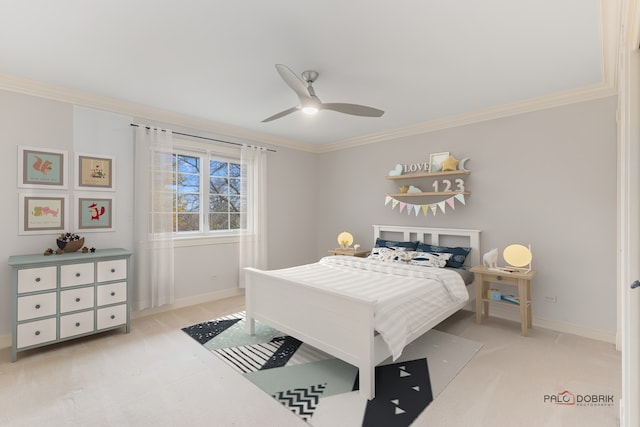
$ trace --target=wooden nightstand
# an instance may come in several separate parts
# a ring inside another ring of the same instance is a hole
[[[483,317],[489,318],[489,303],[493,302],[514,307],[519,305],[504,301],[494,301],[489,299],[488,291],[490,283],[500,284],[514,286],[518,288],[521,328],[521,335],[527,336],[527,330],[532,327],[531,298],[531,281],[537,272],[534,269],[526,272],[507,272],[490,269],[482,265],[471,267],[470,271],[474,273],[475,277],[476,291],[476,322],[481,325]]]
[[[338,248],[334,249],[328,250],[329,254],[334,255],[349,256],[362,257],[366,257],[369,255],[370,251],[364,250],[357,250],[357,251],[353,248],[341,249],[343,248]]]

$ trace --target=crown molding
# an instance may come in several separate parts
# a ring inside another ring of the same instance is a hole
[[[137,119],[145,119],[211,133],[232,139],[236,139],[318,154],[340,150],[437,131],[555,107],[580,102],[599,99],[618,95],[613,83],[604,83],[542,97],[429,121],[406,127],[349,139],[329,144],[307,144],[212,121],[112,98],[99,96],[84,92],[8,75],[0,74],[0,89],[82,106],[99,109],[132,116]],[[607,76],[617,75],[617,72]]]
[[[230,125],[190,116],[109,97],[100,96],[85,92],[53,85],[5,74],[0,74],[0,90],[4,90],[52,100],[131,116],[138,119],[145,119],[177,126],[181,126],[205,132],[210,132],[220,136],[235,139],[303,151],[314,152],[313,147],[303,143],[241,128]]]
[[[561,92],[551,95],[471,112],[429,121],[391,131],[372,134],[346,140],[331,144],[319,146],[315,153],[322,153],[350,148],[432,132],[516,115],[552,108],[575,103],[599,99],[618,95],[616,90],[608,84],[603,83],[570,91]]]

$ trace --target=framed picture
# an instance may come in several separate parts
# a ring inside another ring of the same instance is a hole
[[[22,146],[18,146],[18,187],[31,188],[67,189],[67,151],[33,147]]]
[[[68,217],[67,212],[68,200],[67,195],[60,195],[21,193],[19,195],[19,234],[58,234],[66,230],[68,223]]]
[[[429,170],[429,172],[438,172],[442,171],[442,162],[448,158],[450,154],[449,152],[441,152],[439,153],[434,153],[430,155]]]
[[[77,225],[78,231],[87,232],[114,231],[114,203],[113,198],[109,197],[103,198],[97,197],[78,195],[75,200],[75,210],[78,224]]]
[[[84,189],[89,190],[115,191],[115,177],[114,173],[115,167],[115,161],[113,157],[100,155],[95,155],[76,153],[75,158],[75,167],[77,175],[75,185],[75,189],[80,190]]]

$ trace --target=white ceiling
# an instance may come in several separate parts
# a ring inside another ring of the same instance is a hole
[[[183,1],[133,0],[88,1],[84,0],[0,0],[0,73],[228,125],[276,140],[326,145],[337,144],[418,127],[427,123],[507,105],[515,105],[604,85],[606,78],[601,31],[600,0],[322,0],[313,2],[304,0],[187,0]],[[275,63],[285,64],[298,73],[311,68],[321,73],[314,86],[321,101],[363,104],[385,110],[381,118],[362,118],[323,110],[315,117],[298,112],[266,124],[260,120],[297,104],[296,94],[285,85],[274,68]]]

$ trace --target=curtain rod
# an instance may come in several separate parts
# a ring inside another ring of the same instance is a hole
[[[174,131],[172,131],[173,134],[178,135],[196,138],[212,141],[224,143],[239,146],[246,145],[244,144],[235,142],[227,141],[206,137]],[[130,123],[130,126],[138,127],[143,126],[147,129],[151,129],[151,127],[137,124],[133,123]],[[265,148],[269,152],[276,152],[276,150]],[[264,148],[263,146],[259,148]],[[165,131],[164,129],[161,131]]]

